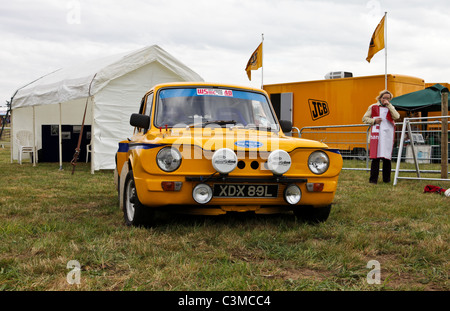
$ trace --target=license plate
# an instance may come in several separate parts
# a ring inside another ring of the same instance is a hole
[[[270,184],[266,185],[250,184],[214,184],[213,193],[214,197],[251,198],[276,198],[278,195],[278,185],[274,185]]]

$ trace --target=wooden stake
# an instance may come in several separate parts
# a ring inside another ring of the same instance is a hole
[[[441,135],[441,178],[446,179],[448,178],[448,118],[442,118]],[[441,108],[442,116],[448,116],[448,90],[441,93]]]

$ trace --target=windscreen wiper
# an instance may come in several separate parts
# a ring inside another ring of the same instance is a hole
[[[252,125],[248,125],[244,128],[256,130],[260,130],[271,131],[276,130],[276,128],[272,128],[271,126],[262,125],[258,125],[258,126],[254,124],[250,124]]]
[[[207,121],[199,123],[194,123],[188,126],[188,128],[191,128],[201,126],[202,128],[210,124],[217,124],[221,126],[225,125],[230,124],[236,125],[237,122],[234,120],[210,120],[212,121]]]

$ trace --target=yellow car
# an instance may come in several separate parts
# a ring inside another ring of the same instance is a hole
[[[258,89],[232,85],[204,83],[169,83],[157,85],[144,95],[139,112],[131,115],[130,124],[135,127],[133,137],[120,142],[116,158],[115,180],[126,225],[154,225],[156,209],[206,215],[218,215],[230,212],[250,212],[266,214],[293,211],[297,217],[309,222],[322,222],[328,218],[343,162],[339,152],[320,142],[292,137],[284,135],[292,130],[291,122],[278,120],[266,92]]]

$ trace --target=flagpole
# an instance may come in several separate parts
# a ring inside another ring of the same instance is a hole
[[[261,89],[263,89],[263,62],[264,64],[263,59],[264,55],[263,48],[264,50],[263,43],[264,39],[264,35],[262,32],[262,44],[261,51],[262,49],[261,62]]]
[[[384,27],[385,33],[385,66],[385,90],[387,90],[387,12],[385,12],[385,18],[384,23],[385,23]]]

